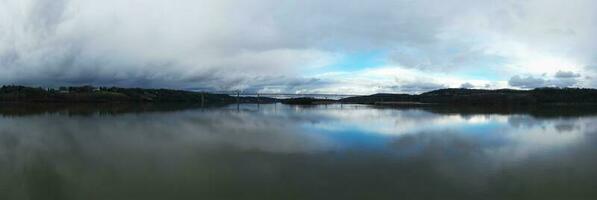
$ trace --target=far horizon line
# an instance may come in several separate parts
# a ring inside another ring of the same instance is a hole
[[[39,88],[47,90],[52,89],[58,90],[71,88],[91,87],[96,89],[107,88],[139,89],[169,90],[173,90],[217,94],[237,95],[237,93],[240,95],[268,95],[289,96],[296,95],[317,96],[315,95],[324,96],[363,96],[381,94],[391,94],[418,95],[435,91],[444,90],[476,90],[495,91],[504,90],[529,91],[539,89],[585,89],[596,90],[597,88],[577,87],[547,87],[525,88],[500,88],[496,89],[480,88],[464,88],[452,87],[440,88],[419,92],[410,93],[406,92],[381,92],[365,94],[330,93],[300,93],[282,92],[278,93],[272,92],[258,92],[254,91],[246,92],[242,90],[203,90],[178,88],[156,87],[134,87],[112,86],[96,86],[88,84],[64,86],[36,86],[13,84],[3,84],[2,87],[20,87]]]

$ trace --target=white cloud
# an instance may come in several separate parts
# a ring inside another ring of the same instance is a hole
[[[464,81],[476,85],[488,85],[492,88],[505,87],[508,78],[520,74],[538,75],[572,71],[588,77],[595,77],[597,61],[594,37],[597,33],[595,2],[590,0],[500,1],[451,0],[439,2],[431,0],[377,0],[365,2],[356,0],[305,1],[295,2],[268,0],[233,1],[229,0],[103,0],[2,0],[0,6],[0,83],[32,84],[37,85],[82,84],[183,88],[272,90],[311,91],[333,90],[344,93],[371,91],[390,91],[400,86],[408,89],[414,83],[426,83],[413,88],[428,89],[433,86],[459,87]],[[388,65],[399,66],[405,75],[378,75],[386,66],[370,66],[380,70],[360,70],[361,74],[348,73],[355,78],[332,78],[327,80],[324,73],[317,75],[323,88],[316,88],[307,73],[316,70],[333,74],[323,68],[342,58],[346,52],[365,51],[389,51]],[[462,78],[459,73],[470,70],[486,70],[497,77]],[[574,84],[595,85],[595,80],[589,79]],[[560,85],[570,85],[572,80],[558,80]],[[309,82],[303,87],[286,83]]]

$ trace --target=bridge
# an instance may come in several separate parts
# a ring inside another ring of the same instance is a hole
[[[300,98],[307,97],[312,98],[327,99],[331,99],[335,100],[350,97],[359,96],[361,95],[341,94],[328,94],[306,93],[258,93],[252,92],[232,91],[219,91],[213,93],[223,94],[227,94],[232,96],[249,97],[266,97],[283,99],[290,98]]]

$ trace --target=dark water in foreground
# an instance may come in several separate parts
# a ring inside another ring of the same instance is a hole
[[[195,108],[147,112],[86,112],[80,113],[64,111],[38,112],[6,112],[0,118],[0,200],[19,199],[86,199],[348,199],[597,199],[597,115],[567,111],[565,115],[543,110],[540,115],[525,113],[460,112],[456,109],[393,109],[351,105],[334,105],[311,107],[278,105],[246,105],[203,109]]]

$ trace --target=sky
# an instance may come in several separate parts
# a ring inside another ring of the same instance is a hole
[[[382,92],[397,93],[419,93],[442,88],[468,88],[491,89],[504,88],[527,89],[539,87],[597,87],[597,1],[583,0],[324,0],[101,0],[0,0],[0,84],[14,84],[49,87],[65,85],[84,85],[179,89],[203,91],[223,91],[240,90],[248,92],[281,93],[320,93],[369,94]]]

